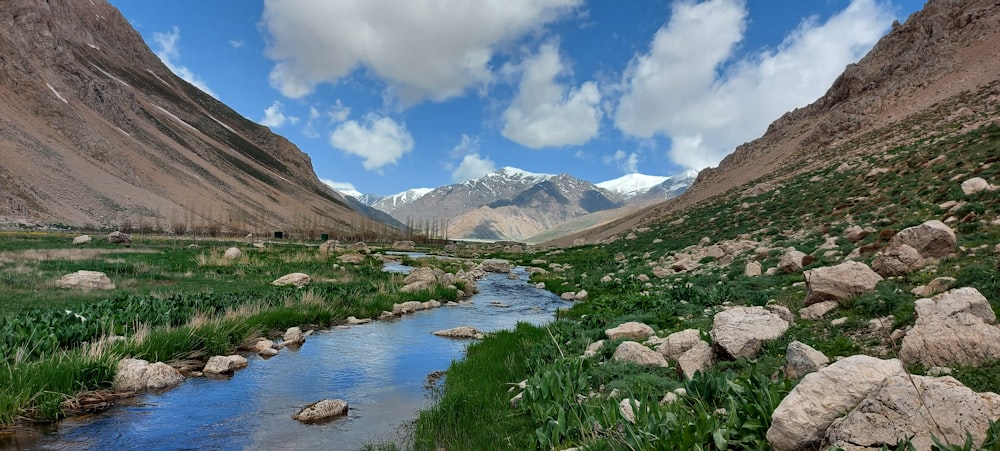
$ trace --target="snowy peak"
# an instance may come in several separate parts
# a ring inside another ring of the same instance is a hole
[[[476,180],[483,181],[495,179],[513,179],[522,180],[539,181],[550,178],[555,177],[555,175],[529,172],[521,169],[507,166],[508,167],[503,167],[496,171],[485,175],[479,179]]]
[[[632,173],[621,177],[596,184],[599,187],[621,195],[628,198],[645,193],[655,186],[667,181],[670,177],[660,176],[654,176],[637,173]]]

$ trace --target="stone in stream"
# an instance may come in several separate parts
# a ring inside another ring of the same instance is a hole
[[[484,337],[483,333],[469,326],[460,326],[454,328],[432,332],[433,335],[451,338],[466,339],[472,338],[473,339],[481,339]]]
[[[303,423],[315,423],[345,415],[348,413],[348,405],[346,401],[338,399],[325,399],[309,405],[296,414],[292,416],[293,419]]]

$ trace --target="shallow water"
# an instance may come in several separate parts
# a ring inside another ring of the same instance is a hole
[[[432,331],[466,325],[485,331],[511,328],[519,322],[542,324],[552,319],[554,310],[567,304],[554,295],[526,284],[527,273],[518,267],[519,280],[508,280],[505,274],[492,274],[478,283],[480,291],[470,305],[450,306],[419,312],[398,319],[321,332],[310,336],[299,350],[286,349],[268,360],[250,356],[250,366],[227,379],[192,378],[168,392],[140,396],[102,413],[63,420],[44,433],[20,435],[16,439],[0,439],[0,446],[11,449],[354,449],[369,443],[397,441],[397,428],[415,419],[417,411],[433,405],[425,385],[428,373],[446,369],[453,359],[460,359],[469,340],[454,340],[431,335]],[[346,399],[350,406],[349,416],[321,425],[303,425],[290,418],[304,405],[326,398]]]

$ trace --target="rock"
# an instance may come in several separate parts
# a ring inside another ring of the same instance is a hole
[[[645,366],[654,366],[667,367],[668,363],[660,353],[656,352],[637,342],[633,341],[623,341],[616,349],[612,357],[613,360],[618,361],[630,362]]]
[[[653,335],[654,335],[654,330],[649,326],[645,324],[637,322],[626,322],[616,327],[605,330],[605,334],[609,340],[621,339],[644,340]]]
[[[829,323],[833,326],[840,326],[846,323],[848,319],[847,317],[841,317],[833,320]]]
[[[593,343],[592,343],[587,347],[582,356],[584,358],[588,358],[596,356],[598,352],[600,352],[605,344],[605,340],[599,340]]]
[[[572,301],[573,300],[575,296],[575,292],[565,292],[560,295],[560,299],[567,301]]]
[[[328,240],[319,245],[319,251],[323,253],[328,253],[335,252],[339,245],[339,241],[335,240]]]
[[[524,392],[522,392],[524,391],[520,392],[509,400],[509,404],[512,409],[514,409],[518,408],[523,398]]]
[[[988,301],[974,288],[958,288],[928,299],[919,299],[915,302],[916,322],[912,329],[908,331],[903,339],[899,355],[906,364],[919,363],[926,367],[937,366],[978,366],[1000,359],[1000,329],[995,325],[996,317]]]
[[[714,352],[711,346],[706,342],[699,340],[695,345],[685,352],[677,359],[678,371],[688,378],[694,377],[695,373],[699,371],[704,372],[713,366],[715,362]]]
[[[485,336],[483,333],[469,326],[460,326],[454,328],[432,332],[433,335],[444,337],[460,339],[481,339]]]
[[[174,386],[182,382],[184,378],[178,370],[162,362],[151,363],[145,360],[135,359],[124,359],[119,362],[114,382],[115,389],[121,391],[134,391],[163,389]]]
[[[279,278],[273,281],[271,285],[280,286],[284,286],[291,285],[300,288],[310,283],[311,279],[309,275],[302,273],[290,273]]]
[[[788,307],[782,305],[774,304],[769,304],[765,306],[767,310],[777,315],[791,325],[795,324],[795,317]]]
[[[78,289],[87,291],[92,290],[108,290],[115,289],[116,285],[109,279],[105,273],[96,271],[81,270],[74,273],[63,275],[56,283],[57,287],[68,289]]]
[[[305,407],[296,414],[292,416],[293,419],[303,423],[313,423],[346,415],[348,411],[348,405],[346,401],[338,399],[332,400],[328,398]]]
[[[511,266],[509,260],[499,259],[486,259],[481,262],[479,266],[481,270],[486,272],[501,273],[509,273],[511,270]]]
[[[853,243],[856,243],[862,240],[870,234],[870,231],[866,229],[862,229],[860,226],[854,225],[849,227],[844,231],[844,235],[847,239]]]
[[[223,256],[225,259],[232,260],[238,259],[242,257],[242,251],[238,248],[234,247],[230,247],[224,252]]]
[[[973,441],[972,449],[979,449],[990,423],[1000,417],[1000,395],[993,393],[976,393],[951,377],[932,377],[895,375],[887,378],[851,411],[846,416],[836,419],[826,431],[826,442],[824,449],[828,446],[841,447],[848,451],[880,449],[887,445],[891,449],[904,440],[909,439],[914,449],[921,450],[933,449],[932,434],[943,443],[962,444],[966,442],[966,433],[971,434]]]
[[[578,301],[585,301],[587,298],[589,294],[586,290],[580,290],[573,296],[573,300]]]
[[[658,346],[657,351],[661,353],[666,359],[675,360],[683,354],[695,346],[697,343],[702,342],[701,338],[700,331],[696,329],[687,329],[682,331],[673,333],[667,336],[664,342]]]
[[[338,262],[346,264],[358,264],[364,262],[366,257],[359,253],[350,253],[339,256],[337,259]]]
[[[283,335],[283,346],[298,345],[304,343],[305,339],[305,335],[299,327],[289,327]]]
[[[901,244],[894,247],[888,247],[876,257],[872,264],[873,270],[879,274],[885,276],[895,276],[907,274],[925,266],[924,260],[919,254],[917,250],[909,245]]]
[[[812,257],[793,248],[789,248],[782,257],[777,266],[779,270],[785,273],[794,273],[802,270],[803,267],[814,261]]]
[[[973,194],[990,189],[990,184],[984,179],[980,177],[974,177],[961,182],[961,188],[964,194],[969,195]]]
[[[123,244],[128,245],[133,242],[131,235],[117,231],[112,232],[106,237],[108,242],[114,244]]]
[[[756,277],[762,275],[762,264],[757,261],[753,261],[746,264],[744,272],[744,275],[748,277]]]
[[[626,260],[626,256],[621,252],[619,252],[614,255],[614,261],[619,262]]]
[[[881,276],[863,263],[852,261],[848,261],[835,266],[817,268],[805,271],[804,275],[806,280],[806,294],[805,305],[810,305],[825,301],[837,301],[849,298],[875,290],[877,283],[883,280]]]
[[[239,355],[232,355],[228,356],[214,356],[209,359],[202,371],[207,374],[229,374],[238,369],[244,368],[248,366],[248,362],[247,359]]]
[[[956,244],[956,238],[954,232],[945,224],[940,221],[932,220],[917,226],[907,228],[894,235],[886,248],[873,262],[872,266],[875,271],[884,276],[903,275],[928,264],[928,259],[935,259],[944,257],[953,252]]]
[[[639,401],[634,401],[629,398],[624,398],[619,403],[619,411],[624,419],[630,423],[634,424],[636,420],[635,415],[632,404],[634,402],[637,408],[640,404]]]
[[[930,282],[925,286],[923,288],[918,296],[927,297],[942,293],[952,288],[956,281],[956,279],[951,277],[937,277]]]
[[[809,373],[817,371],[829,364],[829,358],[822,353],[799,341],[792,341],[788,346],[786,350],[786,362],[783,368],[786,377],[790,379],[797,379]]]
[[[74,245],[81,245],[90,244],[92,241],[92,237],[88,235],[81,235],[73,238],[72,243]]]
[[[839,306],[839,303],[835,301],[827,301],[814,304],[799,311],[799,314],[802,319],[816,320],[820,319],[828,313]]]
[[[779,316],[759,306],[751,307],[734,307],[715,314],[711,334],[714,342],[729,357],[735,359],[742,357],[751,358],[755,356],[764,341],[778,338],[783,335],[790,325]]]
[[[358,242],[351,245],[347,246],[347,250],[351,252],[363,254],[368,254],[371,252],[368,246],[363,242]]]
[[[851,410],[889,376],[906,374],[900,360],[884,360],[862,355],[856,355],[840,360],[825,368],[806,375],[781,402],[772,415],[772,422],[766,436],[769,443],[776,451],[793,451],[809,449],[817,449],[827,429],[836,418]]]
[[[346,320],[346,324],[351,326],[358,325],[362,325],[367,324],[372,322],[372,319],[368,318],[364,318],[360,319],[353,316],[348,316]]]
[[[392,244],[393,249],[400,250],[413,250],[416,244],[414,241],[406,240],[397,241]]]
[[[278,351],[274,342],[268,339],[260,338],[254,344],[251,348],[253,352],[263,357],[269,357],[275,355],[277,355]]]

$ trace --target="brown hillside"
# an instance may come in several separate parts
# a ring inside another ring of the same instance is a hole
[[[929,0],[923,9],[892,29],[861,61],[848,67],[823,97],[810,105],[787,113],[771,124],[763,137],[739,146],[715,168],[704,170],[684,195],[605,225],[546,243],[563,246],[578,242],[593,243],[616,236],[668,214],[735,189],[746,189],[763,182],[776,182],[807,169],[836,164],[859,154],[878,153],[902,144],[951,135],[1000,118],[1000,3],[994,0]]]
[[[365,221],[317,179],[309,157],[287,140],[248,119],[174,75],[147,46],[118,10],[103,0],[83,1],[5,0],[0,3],[0,222],[37,224],[58,223],[112,227],[127,223],[159,223],[162,228],[212,225],[234,231],[318,227],[334,233],[350,231]]]

